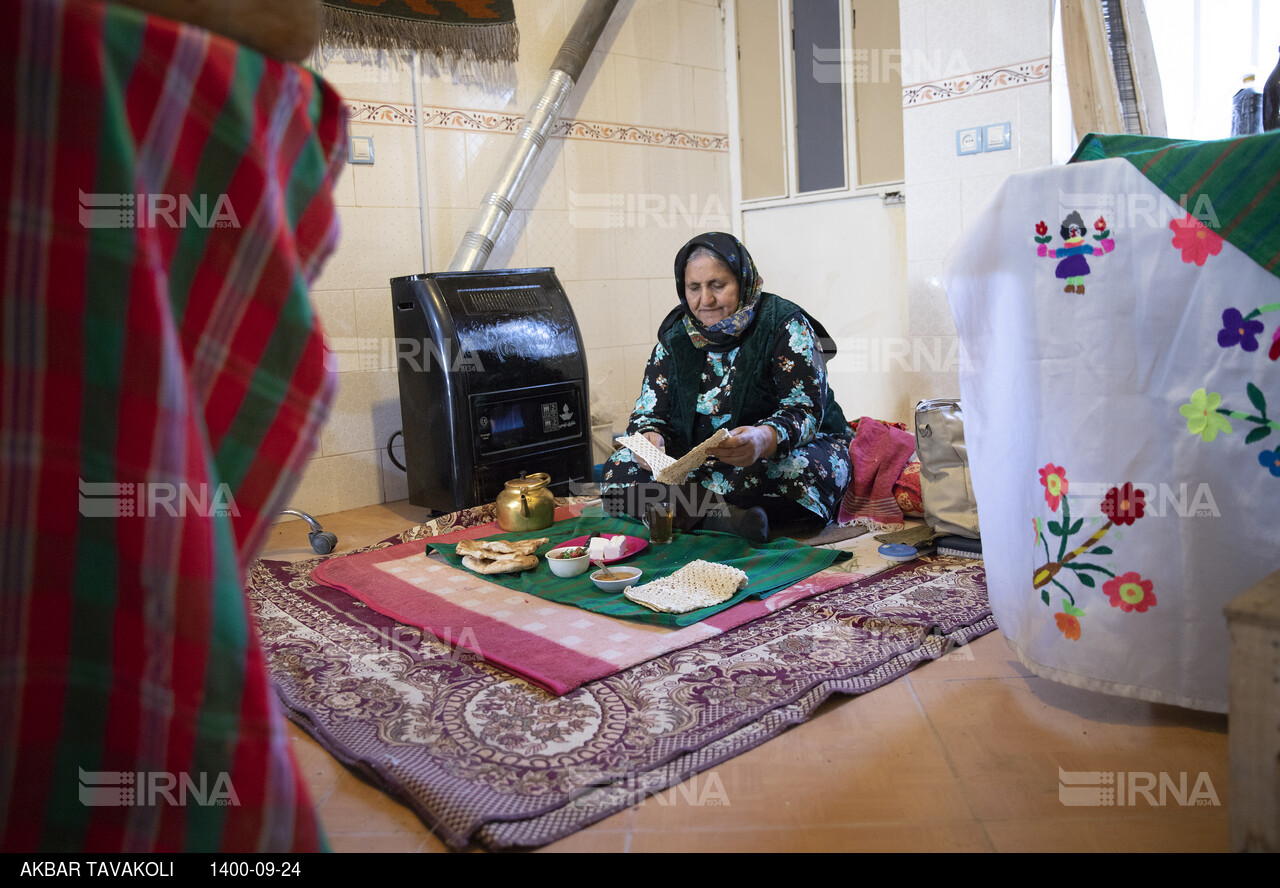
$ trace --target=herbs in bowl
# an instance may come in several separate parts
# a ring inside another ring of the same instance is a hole
[[[552,571],[556,576],[568,578],[578,576],[585,572],[590,565],[586,548],[578,546],[570,547],[557,547],[546,554],[546,559]]]

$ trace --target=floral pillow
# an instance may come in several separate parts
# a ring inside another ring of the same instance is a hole
[[[913,460],[907,464],[893,488],[893,494],[898,505],[906,517],[917,518],[924,518],[924,511],[921,492],[920,475],[921,463],[917,460]]]

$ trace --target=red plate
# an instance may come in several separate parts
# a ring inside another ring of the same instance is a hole
[[[617,558],[600,560],[605,564],[611,564],[625,559],[647,548],[649,542],[645,539],[632,536],[625,536],[623,547],[623,554]],[[590,538],[589,536],[582,536],[557,544],[557,547],[569,547],[580,546],[587,549]]]

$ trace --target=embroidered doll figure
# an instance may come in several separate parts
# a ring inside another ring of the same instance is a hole
[[[1057,278],[1065,280],[1064,292],[1081,294],[1085,292],[1084,277],[1092,272],[1086,258],[1091,255],[1100,256],[1112,251],[1115,245],[1104,219],[1100,217],[1093,226],[1099,233],[1093,236],[1098,245],[1090,245],[1085,240],[1087,229],[1079,212],[1073,210],[1063,221],[1059,232],[1064,242],[1062,247],[1053,250],[1047,246],[1052,236],[1046,236],[1048,229],[1043,220],[1036,225],[1037,256],[1044,258],[1055,258],[1060,260],[1055,273]]]

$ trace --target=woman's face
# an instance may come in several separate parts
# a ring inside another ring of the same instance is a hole
[[[685,297],[689,309],[704,326],[709,326],[734,314],[739,306],[739,288],[736,276],[727,266],[718,260],[705,255],[699,255],[687,262],[685,269]]]

